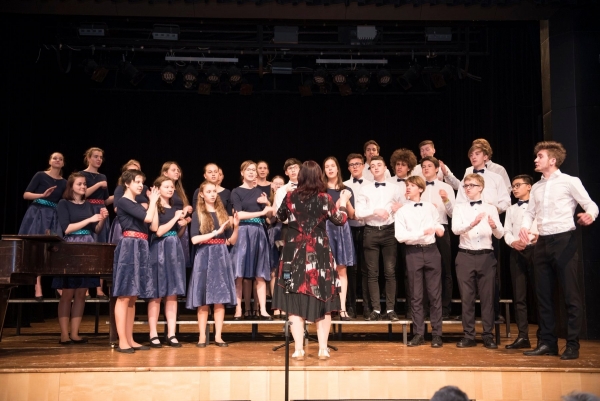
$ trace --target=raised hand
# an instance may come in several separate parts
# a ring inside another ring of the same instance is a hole
[[[233,221],[234,227],[238,227],[239,225],[240,219],[237,212],[236,211],[233,215]]]
[[[488,216],[488,223],[492,229],[496,229],[497,227],[494,221],[491,216]]]
[[[519,232],[519,239],[524,243],[529,243],[529,239],[530,231],[526,228],[521,228]]]
[[[476,225],[480,223],[481,220],[485,217],[486,213],[485,212],[481,212],[483,213],[478,214],[474,221],[471,223],[471,227],[475,227]]]
[[[102,188],[107,188],[107,181],[102,181],[98,182],[99,186]]]
[[[266,194],[263,192],[259,198],[257,198],[257,203],[261,204],[265,204],[269,205],[270,203]]]
[[[229,220],[227,220],[219,227],[217,231],[217,235],[222,234],[225,230],[226,226],[229,224]]]
[[[190,214],[194,211],[193,210],[192,206],[188,205],[189,206],[185,206],[183,210],[184,214],[184,216],[188,214]]]
[[[440,160],[439,159],[439,164],[442,172],[444,176],[447,176],[448,174],[448,170],[444,163]]]
[[[107,218],[109,215],[109,213],[107,209],[105,208],[101,208],[100,210],[100,214],[101,214],[103,219]]]
[[[93,223],[94,222],[98,222],[104,219],[104,217],[99,213],[97,214],[95,214],[89,218],[89,221]]]
[[[150,203],[156,203],[156,202],[159,198],[160,194],[158,188],[157,188],[153,186],[153,187],[150,188]]]
[[[448,201],[448,195],[446,191],[442,189],[440,189],[439,194],[444,203]]]
[[[47,197],[57,188],[57,186],[53,186],[46,189],[42,195],[42,198]]]

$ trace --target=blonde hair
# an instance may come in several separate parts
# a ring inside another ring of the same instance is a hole
[[[251,165],[255,165],[256,168],[258,164],[251,160],[247,160],[243,162],[240,167],[240,173],[242,173]],[[243,174],[240,178],[242,182],[244,181]]]
[[[94,151],[97,151],[103,154],[101,155],[104,156],[104,152],[101,148],[95,147],[91,147],[84,152],[84,164],[86,167],[90,165],[89,164],[88,160],[92,155]]]
[[[188,206],[189,202],[182,184],[182,180],[183,176],[182,170],[179,164],[173,161],[168,161],[163,164],[161,171],[160,175],[164,175],[169,169],[172,164],[176,165],[179,170],[180,174],[179,178],[175,183],[174,181],[175,190],[180,198],[182,199],[184,206]]]
[[[206,234],[216,229],[214,225],[212,217],[207,210],[205,201],[202,195],[204,188],[208,185],[212,185],[217,186],[209,181],[205,181],[200,184],[198,198],[196,208],[200,229],[200,234]],[[228,221],[229,217],[221,200],[218,193],[214,205],[215,210],[220,225]],[[197,234],[192,232],[192,236]]]
[[[485,182],[484,178],[480,175],[478,174],[473,173],[466,175],[464,178],[464,180],[465,184],[468,180],[472,181],[476,181],[480,186],[481,184],[482,189],[482,191],[485,186]]]

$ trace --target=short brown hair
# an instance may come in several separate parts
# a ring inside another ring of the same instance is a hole
[[[424,146],[429,145],[431,145],[434,149],[435,147],[433,141],[429,140],[425,140],[418,144],[419,149]]]
[[[356,153],[352,153],[348,155],[346,159],[347,163],[348,163],[353,159],[360,159],[362,163],[364,163],[364,159],[363,155]]]
[[[283,169],[285,172],[290,166],[297,165],[300,169],[302,166],[302,162],[299,160],[295,158],[290,158],[285,161]]]
[[[134,181],[137,176],[141,176],[145,181],[146,177],[145,174],[139,170],[127,170],[122,173],[120,180],[121,181],[124,188],[125,190],[125,184],[129,184],[133,181]]]
[[[385,167],[385,161],[383,157],[378,155],[372,157],[370,162],[377,161],[382,161]]]
[[[481,175],[472,173],[467,175],[466,175],[463,180],[464,184],[465,183],[469,180],[471,181],[475,181],[482,186],[482,191],[485,186],[485,181],[484,179]]]
[[[414,168],[417,164],[417,160],[415,154],[410,150],[403,148],[394,151],[390,158],[391,168],[395,168],[397,161],[405,162],[409,168],[408,173],[410,174]]]
[[[419,163],[422,167],[422,165],[425,161],[429,161],[434,164],[435,168],[437,169],[440,167],[439,162],[435,157],[431,156],[425,156],[427,157],[423,157],[420,161]]]
[[[422,177],[418,176],[409,176],[405,181],[405,183],[410,183],[415,185],[424,191],[425,191],[426,187],[426,185],[425,181]]]
[[[483,147],[487,149],[487,154],[490,160],[493,154],[493,150],[490,144],[486,139],[482,138],[477,138],[479,139],[475,139],[472,143],[473,145],[478,144],[482,145]]]
[[[380,150],[380,147],[377,142],[373,140],[368,140],[363,146],[363,151],[366,152],[366,150],[367,146],[371,145],[375,145],[379,154]]]
[[[556,158],[556,167],[560,167],[564,161],[566,157],[566,151],[562,144],[558,142],[552,141],[543,141],[537,143],[534,149],[534,154],[536,155],[542,150],[546,150],[550,158]]]
[[[490,149],[487,147],[479,143],[476,143],[471,146],[468,152],[467,156],[470,158],[471,154],[476,151],[481,151],[486,155],[487,155],[489,159],[490,155]]]

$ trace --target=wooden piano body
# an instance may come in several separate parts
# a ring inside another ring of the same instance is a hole
[[[0,244],[0,341],[10,293],[12,288],[21,285],[34,285],[38,276],[94,276],[112,281],[112,274],[115,245],[102,243],[79,243],[67,242],[55,235],[3,235]]]

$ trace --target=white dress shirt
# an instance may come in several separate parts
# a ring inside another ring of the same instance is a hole
[[[288,192],[288,188],[292,188],[295,189],[297,185],[297,183],[293,183],[289,180],[288,183],[278,188],[275,194],[274,202],[275,210],[275,214],[276,214],[286,196]],[[287,220],[282,223],[287,224]]]
[[[456,203],[452,219],[452,229],[453,233],[460,236],[459,248],[470,250],[474,250],[493,249],[492,240],[492,235],[499,239],[503,236],[504,230],[499,218],[497,209],[493,206],[484,202],[471,205],[470,200],[465,203]],[[487,213],[475,227],[471,227],[470,225],[480,213]],[[491,216],[496,226],[495,230],[491,228],[488,221],[488,216]]]
[[[396,176],[392,176],[394,177],[386,178],[386,182],[390,184],[390,185],[394,185],[398,187],[401,195],[401,202],[403,205],[407,203],[406,194],[406,188],[405,179],[400,179]]]
[[[362,177],[365,178],[370,181],[374,181],[374,177],[370,170],[370,167],[366,162],[363,167]],[[391,177],[390,171],[386,168],[384,177],[387,179],[387,178]]]
[[[543,177],[533,185],[530,195],[530,202],[520,227],[529,228],[534,220],[537,220],[537,226],[540,235],[550,235],[575,230],[574,215],[577,203],[595,220],[599,212],[598,206],[592,201],[579,178],[564,174],[558,169],[547,179]]]
[[[484,168],[484,173],[477,173],[484,178],[485,185],[482,193],[482,197],[485,202],[494,206],[497,208],[499,213],[503,213],[511,204],[510,192],[507,189],[501,176],[489,170]],[[463,203],[468,201],[465,191],[463,187],[464,183],[464,177],[460,183],[460,187],[457,193],[456,199],[456,203]],[[473,173],[473,167],[467,170],[465,175]]]
[[[361,190],[356,200],[356,206],[355,213],[358,218],[364,220],[365,224],[371,226],[380,226],[392,224],[394,221],[391,206],[393,202],[402,202],[404,196],[400,193],[399,186],[384,182],[381,186],[376,187],[374,182],[368,182],[367,184],[363,183]],[[383,209],[387,211],[389,215],[387,219],[383,219],[373,214],[375,209]]]
[[[520,207],[517,202],[507,209],[505,218],[504,231],[504,239],[508,246],[512,247],[512,242],[520,240],[519,235],[524,215],[528,207],[528,203],[522,203]],[[534,238],[534,234],[538,234],[537,224],[534,220],[530,227],[528,227],[532,234],[530,236],[530,241]]]
[[[434,180],[432,185],[426,185],[426,189],[421,195],[421,200],[432,203],[437,208],[440,218],[440,222],[443,224],[448,224],[448,217],[452,217],[455,201],[455,194],[453,188],[448,184],[438,180]],[[446,191],[448,198],[448,202],[444,203],[439,193],[442,189]]]
[[[353,176],[348,180],[343,182],[344,185],[352,189],[355,198],[354,201],[356,206],[358,194],[360,194],[361,190],[363,186],[370,182],[362,177],[357,179],[360,181],[354,182]],[[365,224],[363,220],[358,220],[348,219],[348,224],[352,227],[363,227]]]
[[[490,160],[486,163],[486,168],[495,173],[500,175],[508,189],[509,193],[510,193],[512,189],[512,185],[511,180],[507,173],[506,169],[503,166],[493,162],[494,161]]]
[[[448,172],[448,176],[443,176],[443,172],[441,166],[438,170],[437,179],[450,185],[455,191],[459,189],[460,182],[453,174],[450,170],[446,164],[446,168]],[[425,179],[423,174],[421,165],[417,164],[411,173],[411,176],[419,176]]]
[[[435,243],[435,232],[425,236],[424,230],[432,228],[435,230],[440,229],[445,230],[439,220],[439,214],[435,206],[429,202],[420,202],[416,203],[408,200],[407,204],[397,211],[395,215],[395,238],[400,242],[409,245],[425,245]]]

